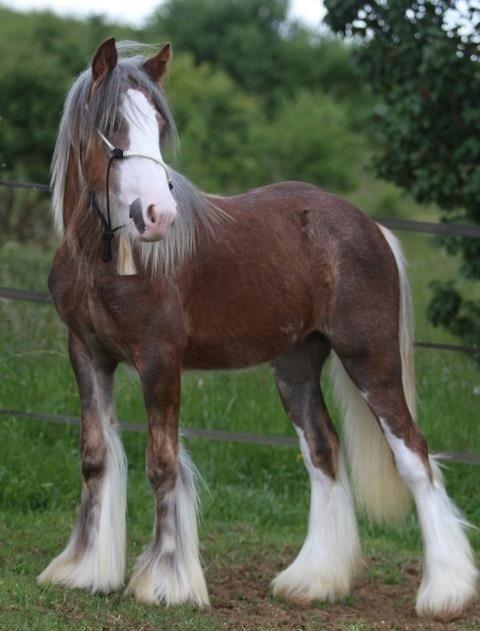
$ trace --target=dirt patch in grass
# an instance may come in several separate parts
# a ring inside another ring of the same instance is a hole
[[[410,561],[399,564],[392,573],[391,566],[379,565],[377,560],[367,559],[362,577],[358,579],[351,595],[341,603],[303,607],[277,601],[271,595],[269,584],[273,576],[295,556],[291,550],[291,554],[285,554],[283,565],[265,555],[258,555],[245,564],[219,568],[211,568],[208,579],[213,616],[221,627],[229,629],[346,629],[426,629],[430,630],[473,629],[480,628],[480,603],[475,604],[455,623],[443,623],[418,619],[415,613],[414,606],[416,592],[420,583],[420,564]]]
[[[278,543],[279,535],[265,534],[243,524],[219,524],[212,526],[204,537],[203,552],[207,581],[212,607],[206,611],[190,606],[166,607],[140,604],[121,590],[111,595],[92,595],[79,590],[71,590],[55,586],[39,587],[34,578],[45,564],[47,552],[38,542],[38,532],[45,532],[48,538],[57,538],[52,529],[58,518],[54,515],[39,517],[33,514],[6,525],[6,520],[0,520],[0,567],[0,630],[33,629],[37,631],[56,631],[65,630],[90,631],[117,629],[132,631],[158,631],[177,630],[210,631],[221,629],[236,631],[304,630],[363,631],[380,629],[397,630],[411,629],[472,631],[480,628],[480,602],[470,608],[461,619],[449,624],[417,619],[414,609],[415,597],[420,581],[420,564],[415,552],[379,538],[365,538],[364,545],[366,560],[363,574],[354,587],[352,594],[341,603],[304,607],[274,600],[270,590],[271,579],[292,561],[297,551],[294,536],[286,543]],[[134,560],[148,538],[145,533],[145,541],[136,536],[129,552],[129,576]],[[28,541],[34,542],[30,549]]]

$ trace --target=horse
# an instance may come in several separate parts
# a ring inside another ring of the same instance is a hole
[[[141,603],[210,605],[200,557],[196,516],[195,468],[178,437],[182,370],[238,369],[270,362],[283,406],[296,431],[311,487],[308,533],[297,558],[273,580],[273,595],[291,602],[338,601],[349,593],[362,564],[351,481],[360,506],[377,521],[397,521],[407,514],[413,497],[424,541],[424,570],[416,602],[417,615],[450,620],[460,615],[476,595],[478,575],[462,515],[446,493],[439,469],[415,420],[415,403],[411,301],[405,261],[397,238],[350,203],[311,184],[291,181],[272,184],[229,197],[205,194],[163,161],[162,150],[176,140],[175,125],[162,84],[172,53],[168,43],[152,56],[110,37],[99,46],[89,67],[76,79],[66,99],[52,162],[53,213],[60,239],[48,280],[56,310],[68,329],[68,348],[81,402],[80,452],[83,484],[79,516],[67,546],[39,576],[39,581],[104,593],[119,589],[124,583],[126,534],[126,460],[116,426],[112,395],[114,373],[119,363],[126,363],[138,371],[148,418],[146,471],[155,499],[154,539],[136,562],[127,590]],[[321,392],[320,376],[329,356],[335,392],[342,409],[346,449],[342,448]]]

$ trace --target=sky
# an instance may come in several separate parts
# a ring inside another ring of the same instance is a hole
[[[113,20],[137,26],[141,26],[146,17],[160,4],[162,0],[0,0],[1,5],[22,10],[43,9],[48,8],[65,15],[83,16],[94,13],[103,13]],[[321,21],[325,13],[322,0],[291,0],[290,17],[297,19],[311,26],[317,26]]]

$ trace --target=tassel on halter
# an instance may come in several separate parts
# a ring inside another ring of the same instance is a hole
[[[118,248],[117,273],[122,276],[134,275],[137,274],[137,269],[133,258],[132,247],[129,237],[124,233],[119,234]]]

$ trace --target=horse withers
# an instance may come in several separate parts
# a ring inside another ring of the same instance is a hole
[[[69,330],[69,351],[79,390],[82,411],[81,444],[83,487],[79,518],[66,549],[40,574],[40,580],[105,593],[119,588],[124,582],[126,465],[122,445],[116,430],[112,399],[113,375],[120,361],[133,366],[139,374],[148,416],[147,474],[155,497],[155,524],[153,541],[137,562],[128,589],[140,602],[208,605],[209,599],[198,550],[194,469],[178,437],[182,369],[235,369],[271,362],[284,408],[293,422],[312,486],[308,537],[294,562],[273,580],[274,595],[295,602],[334,601],[348,595],[360,566],[360,547],[353,501],[340,442],[321,393],[320,374],[330,355],[335,390],[343,410],[350,475],[359,503],[375,518],[386,521],[403,517],[413,495],[424,540],[424,573],[417,599],[417,614],[447,619],[457,617],[476,595],[477,572],[460,513],[447,496],[439,470],[414,419],[415,409],[410,295],[403,257],[396,238],[346,201],[302,182],[281,182],[231,197],[207,196],[164,162],[161,151],[175,139],[175,126],[161,84],[170,56],[169,44],[148,59],[109,39],[98,48],[90,68],[78,77],[67,98],[53,158],[53,212],[61,238],[48,281],[56,308]]]

